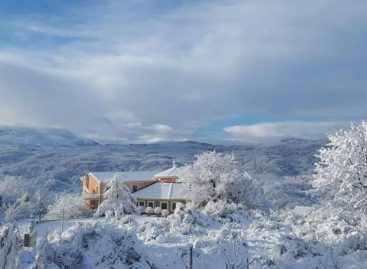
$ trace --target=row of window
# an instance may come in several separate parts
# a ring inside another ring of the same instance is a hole
[[[168,203],[166,202],[160,202],[160,206],[162,210],[164,209],[168,209]],[[147,201],[147,207],[150,207],[154,209],[155,208],[154,203],[155,205],[154,201]],[[171,202],[171,210],[175,210],[176,206],[177,203],[175,202]],[[138,207],[139,206],[145,207],[146,205],[145,206],[145,201],[139,201],[138,203]]]

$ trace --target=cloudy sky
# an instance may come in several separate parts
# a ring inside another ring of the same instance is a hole
[[[128,0],[124,1],[102,0],[33,0],[0,0],[0,125],[16,125],[67,128],[79,135],[120,143],[190,140],[223,143],[260,141],[285,137],[316,138],[367,117],[367,0],[246,0],[242,1],[154,0]]]

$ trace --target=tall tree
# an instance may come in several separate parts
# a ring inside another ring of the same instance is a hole
[[[330,143],[319,151],[318,156],[320,160],[316,167],[314,177],[314,186],[319,193],[329,202],[347,207],[361,208],[367,205],[367,123],[363,121],[357,126],[352,125],[350,129],[346,130],[341,130],[329,136]]]
[[[191,165],[189,165],[181,169],[180,180],[186,188],[187,192],[190,196],[191,201],[197,204],[204,204],[210,201],[215,201],[223,200],[229,202],[242,203],[242,204],[251,208],[258,206],[260,201],[261,194],[254,184],[250,176],[237,161],[233,155],[213,152],[206,152],[196,156],[196,161]]]

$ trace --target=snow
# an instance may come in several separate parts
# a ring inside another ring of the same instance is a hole
[[[68,147],[79,146],[90,146],[97,145],[97,143],[91,140],[84,138],[78,137],[68,130],[59,128],[32,128],[28,127],[4,126],[0,128],[0,144],[13,145],[19,145],[29,147],[56,146],[64,146]]]
[[[57,231],[61,232],[61,226],[63,226],[63,230],[65,231],[71,227],[79,223],[83,223],[92,222],[96,220],[97,219],[89,218],[80,218],[76,219],[66,219],[62,221],[60,220],[48,221],[40,223],[34,226],[37,232],[37,242],[40,242],[41,239],[46,237],[49,234],[53,232]],[[98,218],[101,219],[103,218]]]
[[[252,269],[265,268],[274,269],[297,268],[344,269],[367,268],[367,219],[365,209],[343,207],[344,203],[318,203],[318,197],[310,194],[312,180],[313,154],[320,144],[310,141],[286,140],[277,145],[265,146],[252,145],[231,147],[194,143],[177,143],[153,145],[93,146],[84,151],[79,146],[61,150],[38,148],[37,152],[12,148],[14,155],[8,150],[0,155],[2,162],[0,173],[12,174],[22,171],[23,175],[32,175],[28,178],[34,184],[25,186],[44,186],[54,191],[52,183],[56,177],[71,190],[71,182],[80,177],[75,171],[142,170],[166,169],[173,158],[192,164],[194,153],[215,149],[222,154],[233,153],[243,165],[240,171],[249,171],[251,178],[245,176],[246,180],[266,186],[266,194],[273,207],[269,210],[247,208],[239,203],[227,200],[229,191],[233,193],[243,187],[243,183],[229,184],[239,166],[232,164],[217,173],[224,183],[219,195],[198,209],[196,204],[177,205],[175,212],[167,217],[156,217],[118,214],[114,216],[106,213],[106,217],[98,218],[68,219],[63,221],[64,233],[60,235],[61,221],[48,221],[36,225],[38,245],[32,250],[19,247],[22,240],[21,231],[25,231],[28,225],[20,222],[13,227],[6,225],[0,226],[0,241],[4,247],[0,248],[0,262],[9,261],[13,268],[101,268],[161,268],[188,268],[190,257],[190,247],[193,247],[193,264],[195,269],[210,268]],[[347,162],[336,159],[335,168],[340,167],[342,171],[319,170],[318,180],[323,180],[327,183],[331,182],[327,176],[355,181],[361,172],[365,175],[365,162],[358,162],[350,168]],[[353,135],[349,140],[353,147],[343,143],[331,151],[338,150],[333,156],[344,157],[351,153],[353,157],[365,157],[366,149],[358,146],[358,142],[365,142],[365,133],[359,130],[357,140]],[[183,184],[171,183],[156,183],[140,191],[152,188],[152,193],[158,197],[175,197]],[[11,186],[19,186],[13,179],[1,181],[3,196]],[[11,204],[19,198],[18,193],[9,191],[5,200]],[[256,198],[257,193],[250,190],[243,198]],[[208,169],[200,169],[198,175],[205,177],[210,174]],[[323,160],[331,160],[327,149],[323,149]],[[346,174],[347,168],[355,169],[359,174]],[[358,195],[359,199],[365,199],[361,191]],[[227,157],[228,162],[233,159],[231,155]],[[347,194],[354,197],[354,191]],[[331,197],[320,196],[326,200]],[[45,180],[50,175],[51,181]],[[25,229],[18,229],[22,224]],[[344,187],[343,192],[350,190]],[[334,137],[340,142],[340,137]],[[76,186],[80,187],[78,179]]]
[[[132,171],[128,172],[91,172],[88,174],[93,176],[101,182],[106,182],[114,178],[116,178],[116,180],[127,182],[129,181],[133,181],[154,180],[154,175],[158,172],[156,171]]]
[[[262,268],[336,268],[345,269],[364,268],[367,264],[367,250],[358,249],[365,241],[355,238],[356,251],[351,250],[353,246],[352,241],[346,244],[343,234],[334,234],[326,226],[329,222],[343,229],[341,219],[337,217],[338,213],[327,209],[323,211],[313,211],[306,217],[295,215],[292,211],[276,212],[269,215],[256,211],[232,213],[238,215],[242,215],[241,222],[214,218],[193,212],[181,219],[177,213],[167,218],[130,215],[117,220],[101,218],[74,219],[64,221],[64,233],[60,238],[61,221],[44,222],[35,226],[38,233],[38,247],[53,255],[46,257],[65,257],[66,253],[82,252],[84,262],[80,268],[107,268],[108,259],[115,260],[116,254],[127,248],[113,250],[117,245],[111,245],[110,236],[114,238],[123,238],[127,235],[132,236],[134,249],[143,258],[140,262],[148,261],[157,268],[187,268],[189,261],[189,249],[193,246],[193,256],[194,268],[209,268],[216,269],[225,268],[225,264],[234,264],[238,266],[232,268],[247,268],[241,265],[251,264],[249,269]],[[22,253],[24,264],[28,261],[26,268],[33,262],[36,253],[32,249]],[[84,239],[95,244],[86,248]],[[46,246],[41,238],[48,234],[48,239]],[[330,246],[324,245],[332,236],[336,237],[330,241]],[[353,228],[348,233],[352,235],[357,231]],[[91,240],[96,235],[99,241]],[[308,225],[314,225],[311,231]],[[315,237],[315,231],[321,234]],[[107,260],[101,261],[102,257]]]
[[[37,232],[37,241],[38,243],[49,234],[56,231],[61,232],[61,226],[63,226],[63,230],[65,231],[70,228],[76,225],[86,223],[92,223],[98,221],[103,221],[105,217],[90,217],[86,218],[66,219],[62,220],[64,221],[59,220],[45,221],[35,225],[34,227]],[[148,222],[153,222],[160,218],[152,216],[134,216],[134,219],[140,224]],[[30,220],[22,223],[23,229],[27,229],[25,228],[30,226]]]
[[[38,140],[26,139],[21,137],[32,136],[33,130],[14,128],[0,128],[0,179],[7,175],[20,177],[23,182],[46,191],[52,196],[55,192],[76,191],[80,186],[80,177],[91,171],[156,171],[155,175],[165,169],[171,168],[173,158],[179,167],[194,161],[196,155],[206,151],[212,151],[232,153],[244,164],[251,177],[262,180],[264,175],[273,175],[271,181],[276,182],[286,176],[296,176],[302,174],[311,174],[314,169],[316,151],[326,144],[326,140],[286,140],[276,144],[268,145],[255,144],[230,146],[226,145],[214,145],[189,141],[141,145],[137,144],[129,145],[100,145],[96,143],[83,143],[83,140],[75,140],[72,136],[62,135],[63,143],[50,142],[56,137],[52,132],[43,132],[43,137]],[[261,184],[273,184],[265,179]]]
[[[313,211],[313,207],[301,206],[295,206],[295,208],[293,210],[294,213],[301,216],[306,216],[312,209]]]
[[[188,199],[188,195],[186,194],[182,184],[180,183],[169,183],[157,182],[153,184],[139,190],[133,193],[133,194],[136,198],[143,199],[165,199],[170,200],[168,199],[177,200],[186,200]]]
[[[179,174],[179,170],[174,163],[173,167],[170,168],[161,172],[158,173],[153,177],[158,178],[163,178],[168,177],[172,178],[170,177],[178,178]]]

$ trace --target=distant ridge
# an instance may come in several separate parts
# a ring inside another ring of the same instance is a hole
[[[57,146],[65,147],[82,146],[91,146],[98,145],[98,143],[92,140],[86,138],[82,138],[77,136],[70,131],[66,129],[56,128],[35,128],[29,127],[7,126],[0,126],[0,145],[7,145],[28,147]]]

